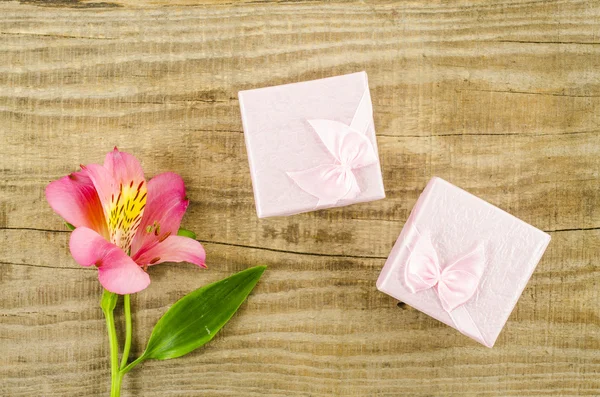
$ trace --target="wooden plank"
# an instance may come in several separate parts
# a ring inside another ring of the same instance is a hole
[[[168,389],[180,394],[231,394],[241,390],[252,395],[332,395],[398,394],[421,395],[463,393],[471,394],[538,395],[545,390],[558,394],[593,394],[598,387],[600,336],[597,308],[600,295],[594,280],[598,278],[597,253],[600,248],[600,231],[552,232],[553,242],[530,282],[493,350],[484,348],[446,326],[409,307],[397,308],[394,300],[376,291],[374,283],[384,259],[331,258],[207,244],[207,250],[213,254],[211,269],[205,272],[190,265],[162,265],[151,268],[152,287],[134,297],[136,335],[133,354],[139,354],[154,322],[176,298],[199,286],[246,267],[248,262],[267,264],[270,269],[241,313],[206,348],[181,360],[145,364],[131,374],[126,386],[134,394],[159,395]],[[3,369],[11,395],[30,395],[35,391],[48,395],[107,393],[108,349],[98,298],[100,291],[94,270],[78,268],[71,260],[67,249],[68,233],[22,230],[1,230],[1,239],[18,242],[36,241],[36,253],[20,254],[22,247],[2,246],[3,269],[2,284],[10,293],[2,297],[1,339],[12,341],[6,345]],[[26,349],[18,340],[36,341]]]
[[[196,231],[208,252],[208,272],[183,263],[152,267],[152,287],[133,297],[135,330],[134,354],[139,354],[154,323],[171,303],[188,291],[254,264],[266,264],[270,269],[240,313],[208,346],[182,360],[146,363],[126,377],[123,395],[371,396],[488,395],[517,396],[600,395],[600,329],[598,281],[600,238],[600,1],[551,1],[365,2],[238,2],[179,0],[38,1],[0,2],[0,352],[0,394],[14,396],[107,395],[109,386],[108,342],[98,301],[101,292],[94,270],[78,268],[68,253],[68,232],[44,200],[45,185],[85,163],[98,162],[115,145],[139,156],[149,177],[168,170],[182,174],[192,201],[183,225]],[[420,191],[433,174],[444,178],[552,234],[552,242],[493,350],[484,348],[445,325],[376,291],[374,282]],[[238,90],[323,77],[360,70],[368,72],[387,196],[385,200],[290,217],[258,220],[255,213],[237,98]]]
[[[430,177],[434,175],[441,176],[544,230],[556,230],[600,227],[600,197],[597,193],[600,167],[600,134],[588,133],[539,137],[518,135],[409,137],[378,137],[387,199],[371,203],[291,217],[259,220],[256,216],[242,133],[205,132],[182,139],[171,134],[159,136],[159,129],[147,134],[157,138],[144,141],[142,148],[136,134],[121,135],[108,132],[103,136],[134,153],[143,153],[140,157],[151,176],[165,169],[178,171],[186,181],[191,204],[183,225],[196,230],[201,240],[306,252],[370,256],[387,256],[414,202]],[[98,146],[94,140],[81,139],[70,165],[66,163],[62,153],[52,150],[73,135],[58,132],[55,137],[38,141],[39,157],[9,156],[5,159],[5,185],[1,194],[3,206],[0,226],[62,230],[62,222],[45,203],[44,188],[48,182],[76,169],[76,164],[87,162],[101,162],[110,145]],[[30,143],[22,141],[7,145],[9,153],[24,153]],[[235,219],[225,220],[217,214],[235,214]],[[194,147],[191,158],[185,154],[190,152],[187,141]]]

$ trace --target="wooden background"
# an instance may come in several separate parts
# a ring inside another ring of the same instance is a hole
[[[108,343],[99,302],[101,291],[94,271],[76,266],[67,249],[69,233],[44,200],[44,186],[87,162],[99,162],[114,145],[139,156],[149,177],[168,169],[182,174],[192,203],[182,225],[197,232],[208,253],[208,272],[187,264],[168,264],[151,268],[152,286],[133,298],[135,336],[133,355],[140,354],[154,323],[177,298],[200,286],[258,263],[270,266],[254,294],[212,343],[183,359],[144,363],[125,378],[123,396],[469,396],[600,395],[600,1],[480,0],[335,3],[311,1],[219,1],[173,0],[80,2],[76,0],[0,1],[0,394],[4,396],[106,396],[109,389]],[[492,350],[375,290],[375,280],[420,191],[432,175],[441,176],[551,234],[551,244]],[[325,77],[362,70],[369,73],[387,200],[289,217],[258,220],[255,213],[237,98],[238,90]]]

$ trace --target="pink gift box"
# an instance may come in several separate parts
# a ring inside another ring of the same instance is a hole
[[[259,218],[272,216],[287,215],[381,199],[385,196],[377,148],[367,76],[365,72],[361,72],[317,80],[238,92],[257,213]]]
[[[550,240],[549,235],[490,204],[439,178],[433,178],[428,184],[415,205],[377,280],[377,289],[431,316],[489,347],[493,346]]]

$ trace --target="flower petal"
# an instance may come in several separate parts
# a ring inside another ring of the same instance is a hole
[[[123,253],[123,258],[119,261],[115,260],[107,263],[98,269],[98,273],[99,280],[103,287],[111,292],[123,295],[137,293],[147,288],[150,283],[149,275],[126,255]]]
[[[93,183],[102,204],[106,217],[108,218],[108,213],[111,203],[111,199],[114,195],[119,193],[119,187],[112,175],[106,168],[98,164],[89,164],[81,167],[87,174]]]
[[[46,188],[45,192],[47,200],[52,209],[68,222],[77,227],[84,226],[96,231],[103,236],[108,237],[108,232],[103,209],[95,187],[85,171],[75,172],[58,180],[51,182]]]
[[[129,294],[138,292],[146,288],[150,283],[149,276],[129,257],[118,247],[107,241],[97,233],[90,229],[85,227],[79,227],[72,232],[69,245],[71,253],[76,262],[83,266],[97,265],[99,272],[99,282],[109,291],[120,294]]]
[[[137,159],[128,153],[120,152],[116,149],[108,153],[105,160],[104,166],[93,164],[83,167],[88,173],[95,186],[102,203],[110,235],[110,241],[127,251],[136,233],[142,218],[147,198],[147,188],[142,169]]]
[[[201,244],[196,240],[182,236],[170,235],[162,241],[158,242],[147,248],[145,247],[132,257],[139,266],[152,265],[164,262],[189,262],[205,268],[205,251]]]
[[[113,177],[117,183],[129,183],[133,180],[136,185],[145,180],[143,170],[137,158],[129,153],[121,152],[115,147],[113,151],[108,153],[105,158],[104,166]]]
[[[142,247],[147,247],[157,242],[166,235],[176,235],[183,217],[188,206],[189,202],[186,197],[185,185],[181,177],[175,173],[167,172],[156,176],[148,182],[148,197],[140,225],[131,245],[131,252],[133,257]]]

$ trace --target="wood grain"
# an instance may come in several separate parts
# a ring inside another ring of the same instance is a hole
[[[133,298],[135,335],[133,355],[140,354],[154,323],[173,301],[199,286],[255,264],[270,266],[254,294],[211,344],[182,359],[146,363],[126,376],[123,396],[427,396],[436,395],[555,396],[600,395],[600,1],[480,1],[336,2],[130,1],[29,0],[0,2],[0,303],[0,394],[8,396],[107,396],[109,388],[108,346],[99,300],[101,290],[94,272],[76,266],[68,251],[68,232],[44,200],[44,186],[84,163],[97,162],[115,145],[139,156],[149,177],[168,169],[183,175],[191,202],[183,226],[195,230],[207,249],[210,270],[202,271],[184,263],[151,268],[152,286]],[[401,305],[375,289],[375,280],[420,191],[433,174],[445,178],[551,234],[554,238],[494,348],[488,349],[410,307]],[[372,94],[387,200],[289,217],[260,220],[256,219],[237,99],[238,90],[367,70]]]

